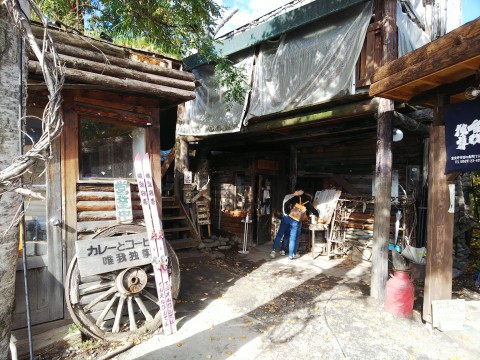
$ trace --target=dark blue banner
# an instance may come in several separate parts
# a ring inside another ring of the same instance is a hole
[[[445,120],[446,154],[446,168],[445,173],[458,172],[463,172],[480,170],[480,98],[473,101],[466,101],[446,106],[444,112]]]

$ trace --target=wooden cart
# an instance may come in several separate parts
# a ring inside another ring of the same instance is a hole
[[[116,225],[106,229],[99,233],[91,240],[77,241],[77,255],[73,258],[67,273],[65,285],[65,296],[68,309],[72,318],[83,333],[94,338],[110,341],[121,341],[127,338],[147,332],[153,332],[161,326],[161,318],[160,307],[156,292],[155,280],[152,266],[148,257],[143,255],[149,255],[149,242],[144,225]],[[175,302],[179,292],[180,282],[180,271],[178,259],[172,247],[166,242],[170,260],[169,267],[172,296]]]

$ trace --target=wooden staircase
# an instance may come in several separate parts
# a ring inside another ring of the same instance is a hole
[[[187,214],[186,210],[181,202],[177,200],[175,196],[162,196],[162,219],[165,237],[175,250],[194,248],[198,246],[200,242],[200,236],[197,231],[196,228]]]

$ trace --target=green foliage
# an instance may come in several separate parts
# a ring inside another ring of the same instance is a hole
[[[242,103],[246,92],[251,89],[245,80],[245,75],[242,68],[233,66],[233,63],[229,60],[225,58],[220,58],[217,62],[215,69],[215,80],[218,87],[225,87],[226,91],[224,93],[223,98],[226,104],[227,110],[231,109],[233,102]]]
[[[70,27],[76,28],[88,35],[97,37],[103,32],[109,35],[119,45],[135,47],[164,54],[172,57],[179,58],[190,55],[192,51],[197,51],[210,61],[218,64],[216,71],[219,86],[227,86],[227,102],[235,101],[243,103],[244,91],[247,87],[243,74],[232,66],[231,62],[215,54],[213,34],[216,22],[221,17],[223,9],[213,0],[141,0],[135,1],[111,0],[34,0],[52,21],[58,20]]]

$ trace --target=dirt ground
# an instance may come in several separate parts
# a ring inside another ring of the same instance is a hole
[[[291,273],[285,259],[275,259],[282,265],[273,272],[273,263],[268,255],[268,250],[256,257],[254,261],[232,249],[219,258],[203,263],[183,264],[181,268],[182,284],[179,298],[176,303],[177,316],[179,328],[190,326],[191,319],[204,311],[216,300],[225,297],[227,293],[234,300],[233,311],[248,313],[248,317],[240,317],[250,331],[240,335],[233,333],[226,337],[229,342],[250,340],[253,334],[269,334],[272,350],[278,349],[291,350],[295,333],[304,331],[316,321],[320,313],[326,310],[327,303],[335,301],[331,297],[341,294],[351,307],[364,306],[366,312],[377,312],[382,306],[369,299],[369,284],[367,278],[346,285],[341,278],[333,275],[312,277],[305,281],[302,277],[308,276],[309,267]],[[125,344],[108,344],[75,336],[70,342],[58,343],[42,351],[38,354],[38,359],[96,359]],[[480,300],[479,289],[475,288],[475,276],[478,271],[475,264],[480,258],[480,242],[476,241],[472,246],[472,252],[470,261],[462,275],[453,280],[453,298],[463,298],[467,300]],[[269,297],[269,276],[274,273],[281,277],[298,277],[287,281],[272,277],[272,283],[276,284],[278,296]],[[155,343],[156,334],[151,334],[134,340],[134,344],[140,348],[147,344]],[[216,359],[225,359],[236,352],[225,348],[217,353],[207,354],[205,358]],[[422,295],[422,282],[417,280],[415,308],[419,308],[423,302]],[[337,266],[346,272],[356,266],[348,259],[342,259]],[[339,330],[349,325],[341,322],[342,318],[338,317],[326,323],[327,328],[335,325]],[[252,294],[245,294],[245,287],[233,286],[243,281],[253,281]],[[179,350],[187,351],[185,342],[179,341],[169,351],[180,354]],[[324,339],[328,344],[336,341],[331,332],[325,330]],[[221,341],[212,336],[203,338],[196,335],[191,337],[210,342]],[[314,303],[321,294],[327,298],[323,299],[323,309]],[[131,351],[117,358],[134,359],[135,355]],[[419,356],[418,350],[411,350],[412,358],[436,358]],[[294,317],[284,314],[294,314],[296,309],[306,309]],[[347,356],[354,359],[365,355],[352,353]],[[289,288],[290,281],[297,281],[295,288]],[[78,331],[72,324],[70,330],[78,335]],[[309,262],[310,254],[305,254],[304,260]],[[228,323],[225,332],[235,325]],[[372,324],[376,321],[374,317],[369,317]],[[142,359],[156,358],[143,355]],[[343,357],[337,348],[335,354]],[[261,287],[265,286],[265,294],[262,294]],[[262,265],[267,265],[267,270],[262,270]],[[354,336],[348,341],[357,341]],[[179,354],[178,359],[187,358]],[[405,350],[398,348],[399,353]],[[412,331],[408,323],[408,330]],[[286,332],[285,325],[289,328]]]

